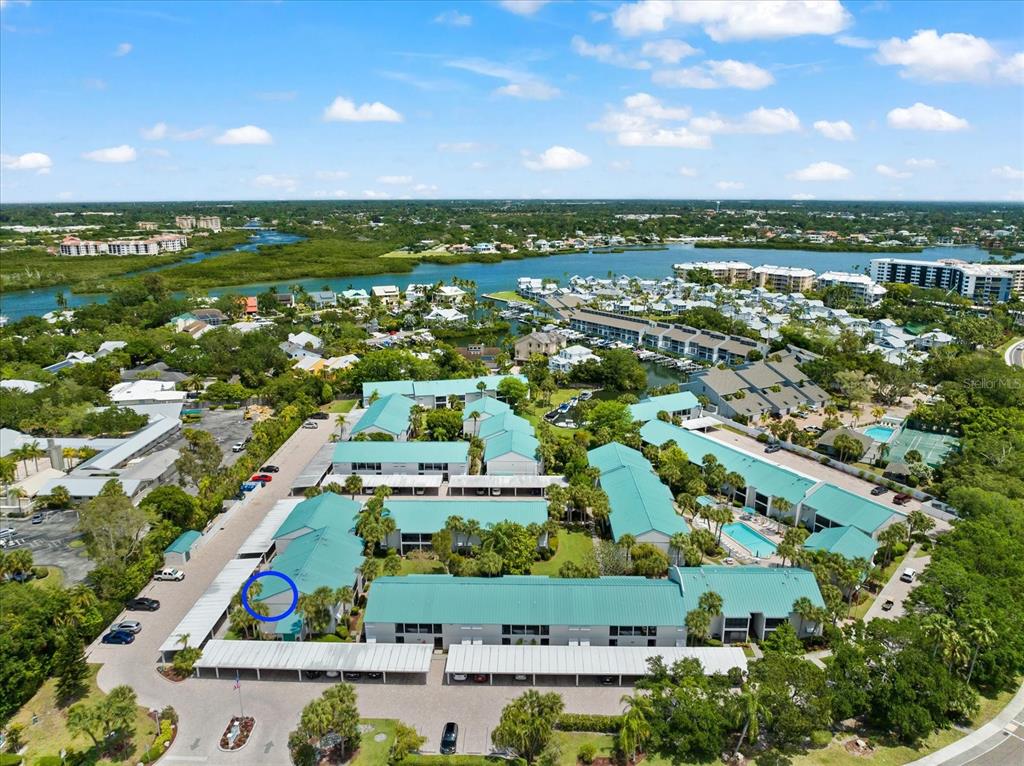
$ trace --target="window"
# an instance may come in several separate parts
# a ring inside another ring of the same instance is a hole
[[[735,628],[746,629],[748,625],[749,618],[726,618],[725,623],[725,629]]]
[[[366,472],[381,473],[381,463],[352,463],[352,472]]]
[[[446,463],[419,463],[418,469],[420,473],[427,472],[442,472],[446,471]]]
[[[657,636],[657,626],[612,626],[610,629],[610,635],[627,636]]]
[[[788,618],[765,618],[765,629],[774,629],[778,627],[782,624],[788,622]]]

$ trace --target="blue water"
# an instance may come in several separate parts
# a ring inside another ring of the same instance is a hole
[[[865,434],[874,440],[881,443],[887,443],[890,439],[895,431],[894,428],[876,425],[869,427],[864,430]]]
[[[777,546],[770,540],[749,526],[741,522],[736,522],[722,526],[723,532],[745,548],[756,557],[769,557],[775,553]]]
[[[602,277],[624,275],[646,278],[662,278],[671,275],[673,263],[695,260],[742,260],[755,266],[765,264],[810,268],[816,271],[864,269],[872,258],[885,255],[874,253],[828,253],[793,250],[762,250],[746,248],[698,249],[690,245],[672,244],[663,250],[628,251],[621,253],[580,253],[539,258],[528,258],[485,264],[472,262],[455,265],[421,263],[410,273],[330,278],[288,279],[288,285],[298,284],[309,290],[368,289],[374,285],[394,284],[403,289],[410,283],[435,283],[440,280],[448,282],[454,276],[476,282],[478,294],[515,288],[517,278],[525,276],[556,279],[565,282],[573,275]],[[33,291],[11,292],[0,298],[0,312],[12,319],[34,314],[42,314],[57,308],[54,297],[61,287]],[[927,248],[921,253],[907,256],[927,260],[952,257],[969,261],[983,261],[990,257],[986,251],[975,247]],[[297,240],[291,235],[266,230],[255,236],[253,242],[239,247],[250,250],[262,244],[278,244]],[[215,297],[225,293],[253,294],[279,282],[269,282],[229,286],[208,290]],[[90,302],[107,300],[104,296],[71,295],[64,289],[71,307]],[[220,253],[196,254],[193,259],[202,260]]]

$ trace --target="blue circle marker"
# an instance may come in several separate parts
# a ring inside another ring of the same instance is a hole
[[[297,608],[299,597],[299,593],[296,583],[288,576],[278,571],[272,570],[266,570],[257,573],[250,577],[244,584],[241,591],[241,604],[250,615],[259,621],[272,622],[277,622],[291,615]],[[259,579],[270,576],[277,577],[285,581],[291,589],[292,595],[292,602],[282,614],[271,616],[264,616],[257,613],[251,608],[248,599],[248,591],[252,584]]]

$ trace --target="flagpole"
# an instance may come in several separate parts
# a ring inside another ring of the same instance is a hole
[[[236,670],[236,676],[235,687],[238,691],[239,702],[240,712],[240,717],[244,719],[244,712],[242,696],[241,691],[240,676],[238,670]]]

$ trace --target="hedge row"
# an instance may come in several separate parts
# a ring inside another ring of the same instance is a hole
[[[622,716],[612,715],[581,714],[561,714],[556,722],[555,728],[562,731],[587,732],[614,734],[618,732],[621,725]]]

